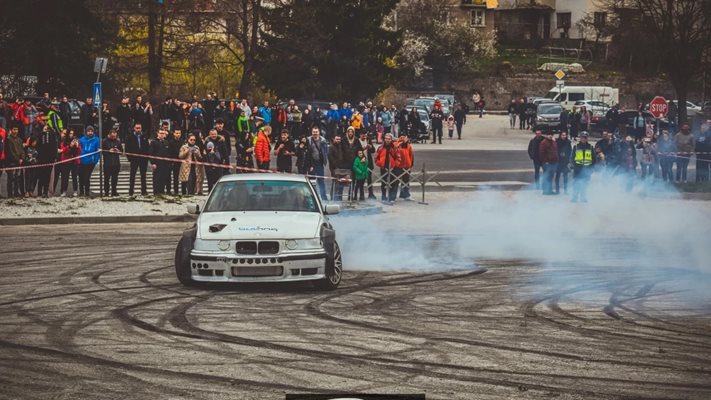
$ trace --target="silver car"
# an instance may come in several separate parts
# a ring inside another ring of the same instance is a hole
[[[562,105],[555,103],[540,103],[536,109],[536,117],[534,125],[535,130],[541,129],[542,130],[558,130],[560,127],[560,115],[563,110]]]

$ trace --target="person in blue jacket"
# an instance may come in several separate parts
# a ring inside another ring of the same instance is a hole
[[[93,126],[88,126],[85,131],[86,134],[79,139],[79,141],[81,148],[81,155],[79,169],[79,196],[85,196],[89,197],[91,195],[90,186],[91,175],[96,165],[100,159],[100,152],[96,152],[100,150],[100,141],[99,137],[95,135]]]

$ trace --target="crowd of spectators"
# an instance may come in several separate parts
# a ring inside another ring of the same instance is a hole
[[[308,104],[299,107],[294,100],[276,104],[265,101],[258,105],[250,105],[246,99],[235,101],[218,100],[210,93],[205,100],[167,98],[155,108],[140,96],[130,99],[125,97],[113,111],[105,101],[100,112],[89,97],[82,105],[78,124],[73,120],[66,96],[59,99],[45,95],[34,103],[28,99],[8,103],[0,99],[0,174],[7,173],[7,192],[9,197],[62,196],[92,196],[91,177],[95,167],[103,156],[103,195],[116,197],[122,155],[126,157],[130,166],[128,195],[148,195],[147,170],[152,169],[153,194],[204,194],[205,180],[208,192],[223,174],[273,169],[278,172],[308,174],[316,178],[320,195],[327,200],[326,180],[332,181],[330,196],[337,200],[348,199],[365,200],[366,187],[369,199],[375,199],[372,170],[380,169],[381,200],[392,203],[397,197],[409,199],[409,171],[414,160],[409,138],[427,130],[416,110],[363,102],[358,104],[330,104],[326,111]],[[443,114],[432,125],[441,133],[445,123],[452,138],[454,125],[446,121]],[[102,132],[98,132],[99,117],[102,121]]]

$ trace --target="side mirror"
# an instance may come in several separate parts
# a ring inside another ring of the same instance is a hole
[[[189,214],[193,214],[196,215],[200,213],[200,208],[198,204],[189,204],[185,207],[187,207],[187,211]]]
[[[340,210],[340,206],[336,204],[326,204],[324,208],[324,213],[328,215],[333,215],[338,214]]]

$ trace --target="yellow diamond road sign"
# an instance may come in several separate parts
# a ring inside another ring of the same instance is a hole
[[[555,73],[555,77],[559,80],[562,80],[566,75],[564,71],[563,70],[559,70]]]

